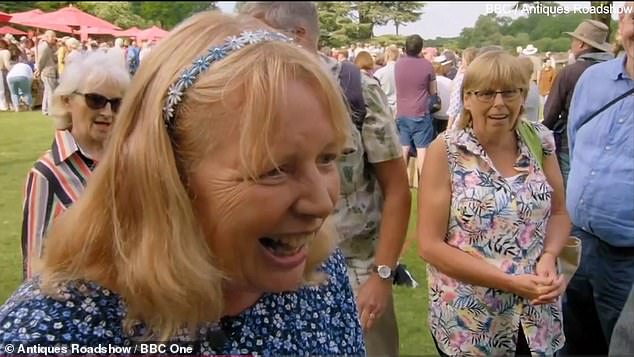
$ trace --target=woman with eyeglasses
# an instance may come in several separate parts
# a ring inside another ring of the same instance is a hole
[[[554,140],[551,132],[541,124],[528,122],[524,115],[524,104],[529,86],[529,76],[518,59],[503,51],[493,51],[478,56],[467,69],[463,86],[464,108],[459,129],[444,132],[430,146],[422,173],[423,186],[419,195],[419,220],[418,231],[420,254],[428,263],[429,303],[429,322],[440,356],[466,355],[501,356],[538,354],[551,356],[564,345],[560,296],[565,290],[565,279],[557,273],[556,261],[570,232],[570,220],[565,210],[563,182],[554,153]],[[534,136],[520,134],[519,126],[530,129]]]
[[[51,221],[71,206],[81,194],[89,177],[97,164],[101,161],[106,143],[121,103],[121,99],[130,83],[130,78],[125,67],[105,54],[95,52],[77,56],[66,68],[54,93],[52,113],[54,117],[55,133],[52,147],[38,159],[27,176],[23,211],[22,244],[24,279],[29,279],[33,274],[34,262],[41,256],[44,248],[43,240]]]

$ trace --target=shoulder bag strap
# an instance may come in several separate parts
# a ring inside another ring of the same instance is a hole
[[[589,122],[595,117],[619,101],[631,94],[634,93],[634,87],[624,93],[614,99],[596,111],[583,121],[582,121],[577,130],[581,129],[583,126]]]

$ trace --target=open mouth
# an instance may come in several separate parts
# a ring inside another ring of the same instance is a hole
[[[506,114],[497,114],[495,115],[489,115],[488,117],[489,119],[498,120],[503,120],[508,118],[509,116]]]
[[[260,244],[275,256],[284,257],[292,256],[297,254],[314,238],[316,233],[310,233],[306,234],[289,235],[279,236],[266,236],[259,239]]]

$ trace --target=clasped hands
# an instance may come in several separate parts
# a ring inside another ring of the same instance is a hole
[[[556,263],[557,257],[550,253],[546,252],[540,258],[537,264],[535,274],[525,274],[512,277],[510,287],[511,292],[522,297],[529,299],[532,305],[550,304],[556,302],[557,298],[565,292],[567,284],[564,275],[557,275]]]

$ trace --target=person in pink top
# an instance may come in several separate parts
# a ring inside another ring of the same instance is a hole
[[[405,51],[406,55],[398,60],[395,65],[395,74],[397,109],[396,115],[403,156],[407,163],[410,148],[415,147],[416,151],[418,173],[422,168],[426,149],[434,138],[433,120],[429,110],[429,96],[437,94],[436,78],[431,62],[419,56],[423,47],[423,39],[418,35],[413,35],[406,38]]]

